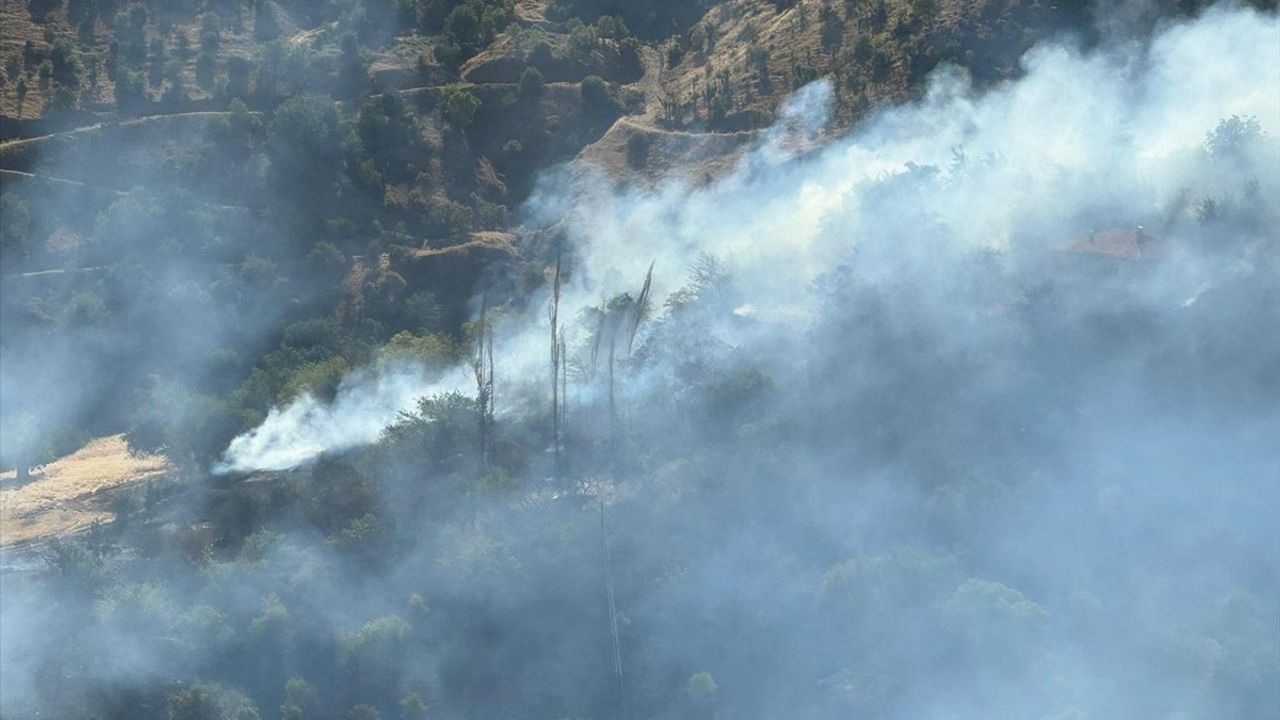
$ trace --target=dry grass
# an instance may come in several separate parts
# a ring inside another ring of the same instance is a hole
[[[602,170],[611,177],[646,177],[655,181],[673,177],[685,177],[701,182],[724,174],[736,166],[742,155],[759,135],[753,132],[719,133],[704,133],[667,130],[646,125],[634,118],[620,118],[601,139],[585,148],[580,154],[578,160],[587,166]],[[628,141],[635,135],[644,136],[649,141],[643,168],[632,167],[628,159]]]
[[[109,522],[115,518],[109,507],[110,493],[142,481],[163,475],[170,467],[162,455],[130,454],[122,434],[93,440],[76,452],[33,471],[30,482],[18,487],[14,471],[0,474],[0,547],[26,543],[77,533],[97,522]]]
[[[514,255],[516,236],[512,233],[496,231],[483,231],[471,233],[468,240],[459,244],[435,248],[420,248],[413,251],[412,258],[422,258],[461,253],[465,253],[474,250],[492,250]]]

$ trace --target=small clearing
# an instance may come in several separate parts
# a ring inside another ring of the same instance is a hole
[[[14,470],[0,474],[0,548],[30,543],[73,534],[85,530],[96,522],[111,522],[116,518],[110,507],[113,494],[137,483],[162,476],[170,469],[164,455],[136,454],[130,453],[123,434],[93,440],[77,451],[32,471],[30,481],[19,486]]]

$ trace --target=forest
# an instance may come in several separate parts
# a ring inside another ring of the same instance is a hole
[[[7,720],[812,719],[873,718],[1086,720],[1280,718],[1280,18],[1274,1],[960,0],[28,0],[0,4],[0,718]]]

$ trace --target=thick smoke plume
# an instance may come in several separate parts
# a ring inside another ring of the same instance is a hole
[[[223,461],[213,468],[215,473],[289,469],[325,453],[338,452],[375,441],[386,427],[394,423],[401,413],[413,409],[417,398],[464,388],[465,376],[447,379],[409,362],[390,362],[347,376],[340,384],[333,400],[326,403],[307,391],[286,406],[272,409],[259,427],[233,440],[227,450]]]

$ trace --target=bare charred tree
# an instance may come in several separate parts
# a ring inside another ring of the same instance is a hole
[[[639,325],[647,314],[652,279],[653,265],[652,262],[639,295],[633,298],[630,293],[621,293],[609,300],[600,314],[599,322],[592,346],[591,365],[595,369],[602,346],[606,349],[608,404],[612,433],[616,439],[617,431],[617,412],[615,387],[615,371],[620,332],[626,331],[626,353],[630,356]]]
[[[622,293],[611,300],[606,310],[605,318],[607,337],[608,351],[607,362],[608,402],[611,432],[616,439],[618,420],[616,404],[615,385],[616,354],[618,341],[618,333],[628,315],[633,311],[635,301],[629,293]]]
[[[615,593],[611,565],[611,551],[605,519],[605,508],[603,496],[599,500],[601,540],[606,597],[612,645],[617,698],[617,717],[621,720],[626,719],[625,687]]]
[[[568,473],[567,450],[568,426],[568,367],[565,336],[562,329],[559,336],[559,348],[558,352],[560,363],[560,408],[559,427],[561,435],[561,442],[562,460],[564,464],[564,471]]]
[[[492,331],[488,324],[487,293],[482,298],[481,310],[476,331],[476,351],[473,360],[473,370],[477,386],[477,405],[479,440],[479,471],[483,474],[489,470],[492,441],[494,381]]]
[[[629,333],[627,351],[629,356],[631,352],[640,323],[647,317],[649,300],[651,289],[652,277],[655,261],[652,261],[648,270],[641,290],[635,301]]]
[[[561,283],[562,255],[558,248],[556,261],[552,295],[548,308],[548,314],[550,325],[551,355],[551,425],[556,479],[560,480],[562,476],[560,387],[560,370],[563,339],[558,326],[558,314],[560,299]]]

